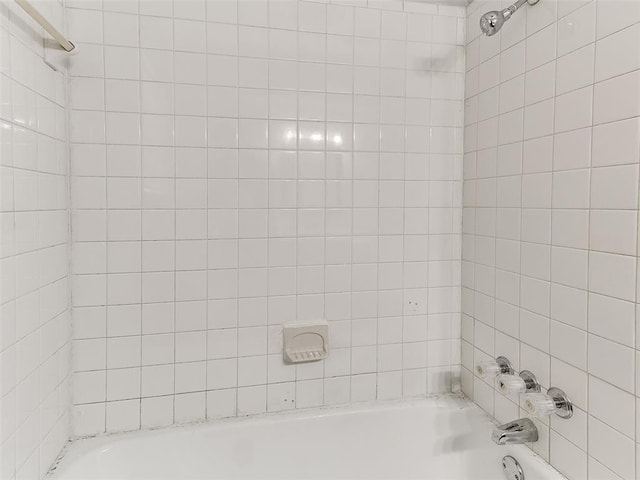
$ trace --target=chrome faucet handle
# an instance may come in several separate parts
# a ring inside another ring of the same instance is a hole
[[[492,378],[502,374],[513,374],[514,370],[509,360],[505,356],[500,356],[493,360],[486,360],[480,361],[476,367],[476,372],[479,377],[484,378]]]
[[[555,387],[550,387],[546,394],[542,393],[529,393],[524,396],[524,409],[529,413],[539,418],[545,417],[555,413],[559,417],[565,419],[571,418],[573,414],[573,408],[572,403],[565,392]]]
[[[503,374],[498,376],[498,389],[504,393],[529,393],[540,392],[541,388],[534,374],[527,370],[522,370],[519,375],[511,374],[513,375],[507,375]]]

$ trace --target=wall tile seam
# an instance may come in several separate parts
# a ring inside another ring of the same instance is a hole
[[[187,144],[169,145],[157,143],[112,143],[90,142],[81,142],[75,141],[72,145],[94,145],[142,147],[187,148],[215,150],[227,150],[233,147],[212,147],[194,146]],[[456,153],[435,151],[431,153],[417,150],[371,150],[356,150],[352,153],[395,153],[414,154],[437,155],[446,155],[451,156],[462,155],[462,152]],[[276,152],[290,152],[295,150],[281,148],[257,147],[247,147],[243,146],[238,149],[245,151],[259,151],[272,150]],[[460,131],[463,127],[453,126],[449,127],[422,125],[410,125],[407,127],[415,127],[423,129],[435,129]],[[209,179],[223,180],[225,179],[255,180],[265,179],[267,177],[209,177]],[[357,123],[353,126],[381,126],[396,127],[400,124],[373,124]],[[151,176],[145,178],[174,178],[178,179],[191,178],[200,179],[205,177],[171,177]],[[344,153],[344,150],[334,149],[322,150],[331,153]],[[100,175],[95,178],[128,178],[125,176],[104,176]],[[350,122],[336,122],[330,121],[329,124],[336,125],[350,125]],[[349,178],[339,177],[334,177],[327,180],[349,180]],[[318,150],[306,149],[300,149],[299,152],[318,152]],[[323,121],[303,121],[300,123],[314,123]],[[223,117],[206,117],[210,119],[226,119]],[[357,178],[350,178],[356,180],[366,180],[371,178]],[[171,114],[159,115],[167,118],[172,116]],[[93,113],[106,113],[98,111],[89,111]],[[313,180],[313,178],[304,178],[301,180]],[[405,182],[411,182],[412,180],[406,178]],[[286,177],[283,179],[292,180],[292,178]],[[131,178],[139,178],[137,175]],[[204,117],[192,117],[195,118],[206,118]],[[453,179],[448,181],[456,182]],[[83,177],[90,176],[85,174]],[[414,180],[417,181],[426,181],[424,180]],[[153,116],[159,116],[154,113]],[[276,119],[276,123],[280,122]]]
[[[607,168],[624,167],[637,165],[638,163],[634,162],[632,163],[616,163],[604,165],[590,166],[579,166],[579,167],[554,170],[549,170],[533,171],[524,173],[510,174],[512,173],[492,176],[476,177],[469,177],[465,179],[465,183],[485,180],[502,179],[508,179],[521,176],[531,176],[580,171],[589,170],[595,170]],[[591,210],[586,207],[527,207],[507,205],[499,205],[498,208],[508,210],[518,209],[541,210]],[[609,211],[613,210],[618,211],[637,210],[637,208],[628,207],[630,208],[597,208],[592,210],[601,211],[599,210]],[[477,209],[492,208],[489,206],[476,206],[472,204],[466,204],[463,208],[473,208]],[[470,154],[496,150],[495,146],[490,148],[477,151],[466,152]],[[558,135],[549,135],[551,136],[538,137],[532,140],[538,140],[541,138],[553,137]],[[593,127],[585,127],[568,133],[589,129]],[[631,117],[632,120],[640,117]],[[519,144],[524,142],[515,142]],[[625,121],[630,119],[620,120]]]
[[[57,142],[62,142],[65,141],[58,136],[49,135],[36,127],[31,127],[22,123],[20,123],[11,118],[0,117],[0,121],[9,125],[14,129],[18,129],[30,132],[37,136],[41,136]],[[44,170],[30,169],[18,166],[10,165],[1,165],[4,166],[11,166],[17,169],[41,173],[55,174],[64,176],[66,174],[46,171]],[[49,98],[34,92],[37,95],[43,98],[50,100]],[[64,108],[63,106],[56,104],[57,107]],[[37,113],[37,107],[36,109],[36,115]]]
[[[73,113],[101,113],[131,116],[150,117],[176,116],[180,118],[198,118],[234,120],[251,120],[278,123],[284,122],[311,123],[324,122],[328,124],[347,125],[364,125],[386,127],[395,127],[399,126],[412,127],[427,127],[462,130],[463,125],[455,123],[450,124],[434,123],[429,122],[424,124],[397,122],[376,122],[349,121],[334,119],[303,118],[298,120],[288,117],[276,117],[226,116],[202,114],[178,114],[123,110],[103,109],[87,109],[73,108]],[[355,94],[355,96],[388,99],[430,100],[426,97],[408,97],[388,95]],[[350,95],[345,93],[328,91],[308,90],[297,90],[301,93],[330,96],[337,95]],[[242,150],[257,150],[294,151],[295,149],[280,147],[264,147],[242,146]],[[184,148],[224,150],[226,147],[182,145],[176,145],[176,147]],[[241,90],[247,90],[283,92],[291,92],[296,90],[285,90],[256,88],[256,89],[241,87],[224,87]],[[106,145],[121,146],[146,146],[145,144],[131,143],[105,142]],[[463,103],[459,100],[443,99],[431,99],[432,100],[450,103]],[[97,144],[94,142],[83,142],[75,140],[72,144],[76,145]],[[432,152],[440,155],[455,156],[460,153],[438,152]],[[354,150],[355,153],[371,152],[373,150]],[[395,153],[395,150],[380,150],[381,153]],[[326,151],[338,152],[345,151],[337,148]],[[305,148],[300,151],[310,151]],[[408,152],[412,153],[425,153],[423,152]],[[178,178],[191,178],[189,177],[174,177]]]
[[[577,370],[599,379],[623,392],[640,397],[640,393],[636,394],[629,390],[624,389],[613,383],[608,378],[590,373],[588,365],[584,368],[573,363],[563,358],[557,356],[550,352],[547,352],[519,338],[517,338],[508,332],[503,331],[496,327],[482,322],[486,326],[495,332],[498,332],[502,335],[529,347],[550,357],[571,366]],[[596,337],[611,343],[616,343],[619,347],[623,347],[628,350],[635,351],[634,347],[622,344],[609,339],[592,333],[585,330],[580,330],[587,334],[587,338],[585,344],[588,344],[589,337]],[[487,352],[476,345],[464,339],[462,340],[490,357],[494,356],[494,352]],[[479,319],[473,318],[474,321],[481,322]],[[566,325],[579,330],[578,328],[571,325]]]
[[[591,249],[582,247],[570,246],[563,244],[558,244],[551,242],[538,242],[508,237],[495,236],[496,237],[479,234],[467,234],[478,237],[484,240],[498,240],[538,246],[545,246],[557,251],[567,251],[567,250],[616,256],[636,258],[639,256],[633,253],[622,253],[618,251],[602,250],[593,248]],[[525,277],[533,279],[549,281],[561,285],[587,291],[594,293],[598,291],[585,289],[578,286],[553,280],[553,278],[539,277],[531,275],[521,274]],[[633,212],[638,209],[576,209],[572,209],[562,208],[563,211],[583,211],[588,210],[592,212]],[[473,263],[505,272],[514,273],[521,273],[521,269],[517,271],[499,267],[494,263],[486,263],[476,260]],[[497,207],[501,210],[519,210],[542,211],[547,211],[553,209],[539,208],[532,208],[526,209]],[[622,297],[618,297],[608,294],[601,295],[628,301],[633,301]]]
[[[444,70],[433,69],[401,67],[387,65],[380,63],[376,64],[366,63],[344,62],[338,62],[325,59],[321,60],[312,59],[301,57],[296,58],[275,56],[252,56],[235,54],[217,53],[208,53],[174,50],[148,48],[128,47],[121,47],[114,45],[106,45],[103,49],[108,47],[121,48],[126,48],[142,52],[147,51],[187,54],[208,57],[220,57],[230,59],[239,59],[259,60],[267,62],[284,62],[350,67],[354,69],[379,69],[393,71],[400,71],[421,72],[426,71],[438,73],[456,73],[462,75],[466,72],[456,69],[442,69]],[[138,81],[133,79],[116,77],[97,76],[86,74],[73,73],[69,76],[73,78],[90,78],[110,80],[134,81]],[[139,79],[143,82],[182,85],[200,85],[199,83],[179,82],[165,80]],[[432,46],[436,45],[455,46],[447,44],[426,43],[422,44]],[[93,44],[86,42],[80,45],[93,46],[101,46],[101,44]],[[406,44],[414,42],[397,41],[400,43]],[[248,86],[242,88],[252,88],[257,89],[261,87],[254,87]],[[275,88],[273,90],[283,90]]]
[[[47,95],[47,93],[38,89],[37,83],[38,81],[35,77],[36,73],[34,67],[34,82],[37,84],[31,85],[27,84],[15,78],[11,71],[7,72],[6,71],[0,72],[0,77],[4,77],[8,81],[17,85],[25,89],[32,94],[49,101],[55,105],[56,107],[65,108],[64,104],[60,103],[55,91],[53,92],[53,96]],[[33,62],[35,68],[36,61],[43,61],[43,57],[36,54],[34,55]],[[10,121],[10,123],[14,123],[18,126],[31,130],[35,130],[28,127],[28,126]],[[10,39],[16,38],[10,35]],[[55,74],[54,79],[55,81]]]
[[[375,35],[335,32],[326,30],[306,30],[298,28],[277,27],[266,25],[260,25],[236,22],[232,23],[228,23],[205,20],[184,19],[175,17],[164,17],[145,14],[123,13],[117,13],[108,11],[104,11],[101,16],[114,15],[133,17],[138,19],[136,31],[140,34],[142,30],[140,23],[140,19],[159,19],[166,20],[171,23],[171,28],[175,35],[175,24],[178,23],[204,24],[212,26],[236,26],[238,31],[242,28],[266,31],[287,32],[314,35],[332,36],[367,39],[372,39],[380,41],[422,43],[433,43],[443,45],[455,45],[465,47],[464,43],[440,41],[433,41],[433,37],[429,41],[409,39],[405,33],[405,38],[389,37],[385,37],[381,34]],[[105,43],[104,38],[101,42],[93,41],[82,41],[85,43],[93,45],[112,46],[130,48],[148,48],[156,50],[172,50],[167,48],[142,46],[138,38],[138,45],[131,45],[119,43]],[[412,13],[409,15],[417,15],[434,18],[441,17],[445,17],[461,19],[461,17],[434,14],[426,15]],[[179,50],[181,51],[195,53],[205,53],[201,50]],[[73,10],[84,11],[93,11],[95,10],[82,9],[71,7],[67,7]],[[370,7],[364,7],[358,9],[367,11],[374,10]],[[323,3],[319,3],[323,5],[330,6],[333,4]],[[235,46],[239,46],[238,42]]]
[[[557,52],[553,59],[529,69],[525,68],[524,72],[513,77],[504,80],[500,80],[499,85],[516,78],[521,75],[529,73],[543,67],[574,54],[578,51],[593,46],[597,49],[598,43],[610,37],[626,30],[636,28],[640,21],[632,24],[610,33],[605,36],[596,39],[587,43],[574,48],[574,49],[563,53],[558,56]],[[496,57],[503,58],[505,52],[523,43],[526,43],[531,36],[531,35],[525,37],[521,40],[505,49],[506,50],[500,49],[497,53],[490,57],[468,67],[465,71],[466,75],[474,69],[479,69],[483,63],[496,59]],[[594,50],[596,57],[593,62],[597,61],[597,50]],[[473,42],[470,42],[466,44],[467,49]],[[604,79],[594,83],[598,83],[607,79]]]
[[[393,8],[385,8],[385,4],[380,2],[370,5],[366,3],[332,2],[321,1],[305,0],[304,3],[317,4],[336,7],[340,7],[363,10],[373,10],[395,14],[409,14],[429,16],[438,16],[453,17],[459,19],[464,20],[466,15],[465,11],[465,7],[461,6],[423,3],[419,0],[411,2],[403,2],[401,9]],[[74,3],[65,6],[65,9],[72,10],[82,10],[92,12],[96,12],[125,15],[142,15],[162,19],[174,19],[186,21],[217,23],[228,25],[234,25],[238,22],[217,22],[213,20],[201,20],[190,17],[177,17],[165,15],[141,14],[137,14],[126,11],[116,10],[107,10],[104,6],[93,8],[84,5],[79,7],[80,3]],[[265,25],[245,23],[241,25],[261,27]],[[414,9],[406,10],[407,6]],[[422,12],[418,9],[424,9]]]

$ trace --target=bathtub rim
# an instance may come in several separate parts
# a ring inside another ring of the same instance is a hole
[[[159,436],[174,432],[181,432],[195,429],[204,430],[208,428],[229,427],[235,425],[248,423],[266,425],[277,423],[287,419],[317,419],[327,417],[369,412],[419,408],[454,410],[472,409],[483,419],[494,425],[499,423],[478,405],[460,391],[386,400],[374,400],[355,403],[292,409],[256,414],[209,419],[116,432],[108,432],[92,435],[74,437],[68,441],[44,477],[44,480],[58,480],[58,468],[62,463],[69,464],[86,455],[121,439],[129,439],[134,440],[139,437]],[[559,479],[567,478],[535,451],[526,445],[522,445],[535,462],[541,462],[556,473]],[[492,441],[487,437],[487,442]]]

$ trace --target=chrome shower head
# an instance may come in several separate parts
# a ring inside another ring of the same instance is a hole
[[[506,21],[510,19],[513,14],[525,3],[531,5],[535,5],[540,0],[519,0],[510,6],[500,11],[491,11],[484,14],[480,19],[480,26],[482,33],[488,36],[493,36],[500,30]]]
[[[480,27],[482,32],[487,36],[492,36],[496,34],[502,27],[507,18],[505,16],[503,11],[491,11],[486,13],[481,17],[480,22]]]

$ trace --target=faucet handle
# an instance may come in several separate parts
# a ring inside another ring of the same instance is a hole
[[[526,384],[523,378],[517,375],[507,374],[502,374],[497,377],[497,382],[499,390],[505,393],[522,393],[526,391]]]
[[[524,396],[524,409],[530,414],[539,418],[549,416],[555,412],[556,408],[554,400],[546,394],[540,393],[529,393]]]
[[[476,367],[476,372],[479,377],[484,378],[493,378],[501,374],[512,374],[514,371],[509,361],[506,357],[500,356],[493,360],[486,360],[480,361]]]
[[[541,388],[534,374],[527,370],[523,370],[517,375],[502,375],[498,376],[498,389],[504,393],[527,393],[540,392]]]
[[[481,378],[485,378],[494,377],[501,373],[500,367],[497,362],[489,360],[485,360],[480,362],[476,367],[476,372]]]
[[[571,401],[563,391],[555,387],[550,387],[546,394],[540,393],[529,393],[524,396],[524,409],[529,413],[537,417],[541,417],[548,416],[554,413],[561,418],[566,419],[571,418],[573,414],[573,409]]]

